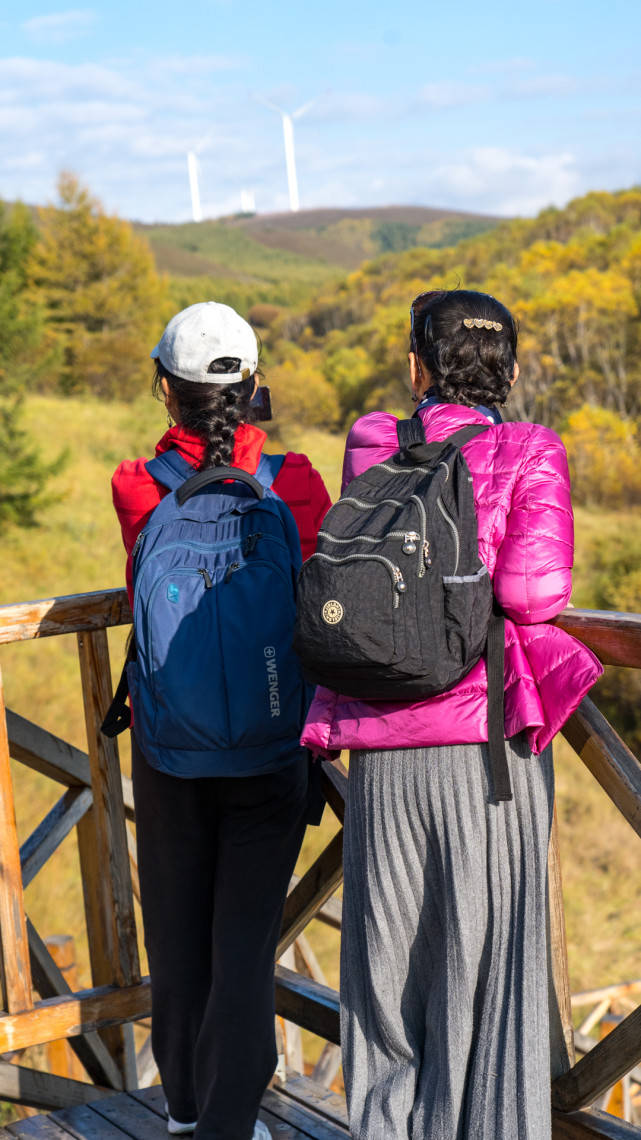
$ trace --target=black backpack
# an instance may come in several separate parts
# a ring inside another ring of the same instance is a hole
[[[421,419],[398,421],[399,452],[354,479],[325,517],[315,552],[300,571],[294,646],[301,659],[306,679],[346,695],[369,701],[413,700],[448,691],[474,666],[487,648],[488,658],[488,727],[494,800],[511,799],[504,740],[504,622],[495,605],[490,575],[479,557],[477,525],[471,475],[459,448],[487,428],[478,426],[461,429],[443,441],[427,444]]]

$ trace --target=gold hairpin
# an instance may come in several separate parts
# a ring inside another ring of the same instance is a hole
[[[463,324],[467,329],[478,328],[484,328],[487,330],[493,330],[499,332],[502,330],[503,326],[501,323],[480,318],[463,318]]]

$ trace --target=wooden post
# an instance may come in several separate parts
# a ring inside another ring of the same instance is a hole
[[[112,698],[112,690],[107,635],[104,629],[78,634],[79,654],[93,797],[93,806],[78,825],[78,838],[93,985],[114,984],[126,987],[141,981],[119,758],[117,742],[101,735],[100,726]],[[103,1033],[104,1039],[122,1071],[126,1088],[136,1088],[136,1064],[132,1028],[120,1026]]]
[[[50,1073],[80,1081],[87,1080],[87,1075],[83,1066],[71,1048],[69,1042],[63,1038],[48,1043],[46,1047],[48,1068]],[[45,941],[48,950],[70,988],[74,993],[78,988],[78,984],[75,943],[73,937],[69,935],[49,936]]]
[[[31,1008],[33,1003],[31,974],[23,894],[19,846],[17,836],[7,728],[2,679],[0,672],[0,941],[2,953],[4,1005],[10,1014]]]
[[[626,1074],[612,1086],[604,1096],[602,1106],[605,1111],[616,1117],[630,1122],[631,1118],[630,1087],[630,1076]],[[602,1019],[600,1024],[599,1037],[602,1041],[623,1019],[619,1016],[610,1014]]]
[[[552,1079],[568,1071],[574,1063],[575,1057],[570,988],[569,984],[567,946],[564,912],[556,803],[555,802],[548,855],[549,948],[550,983],[549,988],[551,1068]]]

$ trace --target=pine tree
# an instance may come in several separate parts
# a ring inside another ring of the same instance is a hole
[[[10,521],[22,525],[32,525],[36,520],[37,512],[50,498],[47,488],[52,475],[58,471],[64,461],[63,455],[53,463],[45,463],[22,425],[23,404],[26,390],[53,365],[53,358],[44,351],[43,314],[36,304],[28,303],[26,289],[26,266],[37,236],[29,210],[19,204],[10,209],[0,204],[0,371],[0,522]]]
[[[60,205],[39,209],[39,238],[32,250],[29,265],[31,292],[44,306],[50,343],[61,353],[60,386],[66,392],[89,390],[101,396],[133,396],[150,383],[149,353],[168,318],[166,281],[156,272],[153,256],[146,242],[135,234],[130,224],[106,213],[72,173],[62,173],[58,185]]]

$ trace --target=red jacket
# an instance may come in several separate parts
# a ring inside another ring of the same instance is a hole
[[[292,511],[300,536],[303,561],[315,550],[317,533],[331,502],[322,479],[305,455],[288,452],[272,488]],[[121,462],[112,478],[113,503],[121,526],[123,540],[127,554],[126,581],[130,604],[133,600],[131,552],[138,534],[146,524],[153,510],[167,493],[167,489],[153,479],[146,470],[146,458]],[[257,471],[267,433],[253,425],[240,424],[235,433],[232,465],[253,474]],[[206,445],[202,438],[177,425],[167,431],[156,446],[155,453],[159,455],[175,447],[184,458],[197,469],[203,459]]]

